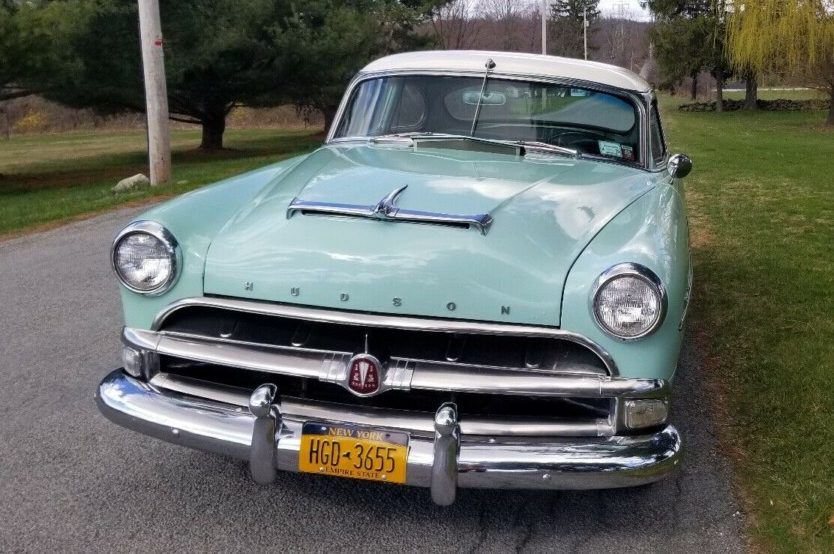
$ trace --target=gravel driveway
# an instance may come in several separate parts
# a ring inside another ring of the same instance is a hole
[[[728,466],[719,453],[709,421],[710,401],[700,384],[702,370],[694,353],[686,349],[676,385],[675,420],[684,438],[687,458],[681,471],[666,481],[637,489],[579,492],[460,491],[455,506],[440,509],[432,504],[427,490],[283,473],[272,487],[258,487],[251,482],[243,463],[166,444],[117,427],[97,412],[92,394],[100,379],[117,364],[121,315],[116,282],[110,272],[107,255],[112,236],[137,210],[123,210],[45,232],[0,242],[0,528],[0,551],[137,551],[141,552],[274,550],[279,551],[447,551],[732,552],[744,550],[743,516],[731,489]]]

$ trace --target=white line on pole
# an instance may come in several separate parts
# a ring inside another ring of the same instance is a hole
[[[587,35],[588,22],[587,21],[587,8],[583,8],[583,27],[584,49],[584,59],[587,60],[588,58]]]

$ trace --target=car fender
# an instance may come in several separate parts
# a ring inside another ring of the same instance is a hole
[[[690,262],[687,220],[683,201],[675,186],[662,182],[656,187],[634,202],[614,218],[599,232],[578,257],[568,274],[563,296],[562,315],[562,328],[585,336],[602,346],[614,359],[622,376],[671,379],[675,372],[683,335],[683,321],[689,296],[690,276]],[[619,263],[635,263],[646,267],[658,276],[666,292],[668,305],[664,319],[656,330],[644,338],[626,341],[613,337],[600,328],[593,318],[591,297],[600,274]]]
[[[170,231],[177,241],[182,257],[181,273],[174,286],[159,296],[146,296],[132,292],[120,286],[126,326],[149,330],[156,314],[169,304],[181,298],[203,295],[203,277],[206,253],[215,235],[237,211],[258,201],[259,193],[306,157],[306,155],[295,157],[233,177],[182,195],[152,208],[137,217],[133,221],[147,220],[157,222]]]

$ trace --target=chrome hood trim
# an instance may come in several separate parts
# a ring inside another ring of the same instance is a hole
[[[396,199],[409,185],[404,185],[395,189],[374,205],[360,205],[307,201],[297,198],[292,200],[287,210],[287,219],[291,218],[296,212],[305,213],[314,213],[358,217],[388,221],[475,227],[485,236],[494,219],[489,214],[461,215],[402,209],[395,205]]]

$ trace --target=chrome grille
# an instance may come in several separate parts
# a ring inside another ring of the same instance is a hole
[[[381,360],[417,360],[476,367],[481,366],[569,373],[584,373],[607,374],[608,370],[602,359],[583,345],[565,339],[533,336],[498,335],[457,332],[424,331],[307,320],[284,316],[249,313],[205,306],[194,306],[177,310],[164,320],[159,330],[165,332],[276,347],[289,347],[330,353],[334,356],[347,355],[363,351],[365,347]]]
[[[185,379],[248,391],[268,381],[277,384],[283,395],[303,401],[407,413],[433,413],[442,402],[456,402],[463,417],[498,434],[552,433],[607,435],[614,432],[617,398],[622,395],[650,395],[662,393],[662,384],[652,381],[626,383],[616,378],[616,367],[606,353],[581,337],[552,328],[416,318],[329,310],[215,297],[200,297],[176,303],[158,316],[152,331],[126,328],[123,340],[138,347],[154,350],[160,355],[159,382]],[[353,355],[368,350],[387,367],[384,387],[372,397],[358,397],[346,389],[346,364]]]
[[[265,382],[275,383],[284,396],[359,407],[378,408],[416,412],[434,412],[436,406],[448,401],[454,401],[458,406],[460,412],[469,416],[510,416],[514,418],[529,418],[544,422],[562,420],[572,421],[606,419],[609,415],[613,401],[607,398],[589,399],[554,398],[523,396],[490,395],[427,390],[391,391],[369,398],[358,397],[340,387],[314,379],[271,374],[222,366],[194,362],[167,357],[163,357],[161,361],[163,371],[168,374],[251,390]]]

